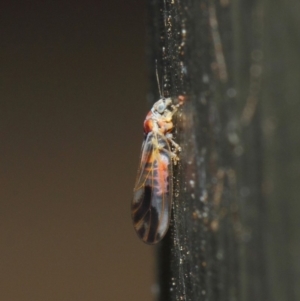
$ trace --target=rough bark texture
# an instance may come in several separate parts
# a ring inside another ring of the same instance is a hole
[[[155,77],[155,60],[158,60],[158,71],[162,79],[164,96],[187,95],[187,100],[178,116],[176,126],[176,139],[182,147],[181,162],[174,172],[174,197],[172,223],[168,234],[158,248],[158,276],[159,292],[157,297],[159,301],[188,300],[240,300],[250,301],[300,300],[299,278],[300,274],[299,247],[299,217],[294,209],[299,208],[297,182],[299,170],[299,140],[296,135],[296,129],[299,125],[299,73],[293,65],[300,58],[295,56],[299,48],[299,37],[295,38],[293,48],[287,34],[289,22],[287,16],[299,23],[295,15],[280,1],[276,8],[271,1],[229,0],[149,0],[149,63],[151,67],[152,91],[149,101],[153,102],[159,98]],[[285,10],[286,15],[280,14],[280,9]]]

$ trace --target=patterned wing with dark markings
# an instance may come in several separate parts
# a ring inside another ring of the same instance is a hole
[[[147,136],[142,147],[141,161],[134,190],[134,196],[132,204],[132,216],[135,229],[138,235],[145,243],[154,244],[158,242],[163,238],[167,231],[169,226],[171,211],[172,193],[173,189],[172,172],[172,163],[169,144],[164,136],[156,133],[150,132]]]

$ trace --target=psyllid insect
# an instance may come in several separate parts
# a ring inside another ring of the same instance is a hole
[[[138,235],[145,243],[154,244],[158,242],[163,238],[167,231],[169,226],[171,213],[173,188],[173,164],[177,164],[179,160],[178,154],[181,150],[180,146],[173,140],[172,131],[174,127],[172,120],[181,103],[174,105],[171,98],[165,98],[161,97],[153,106],[149,113],[148,113],[144,122],[144,132],[145,136],[141,152],[141,158],[134,190],[132,206],[132,216],[134,227]]]

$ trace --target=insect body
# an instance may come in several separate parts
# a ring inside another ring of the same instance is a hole
[[[180,150],[179,145],[173,141],[171,132],[173,129],[172,117],[176,112],[179,105],[172,105],[172,98],[162,98],[153,105],[144,122],[144,130],[145,138],[142,146],[141,157],[141,161],[134,190],[134,195],[132,205],[132,215],[134,227],[138,235],[145,243],[154,244],[160,241],[164,236],[168,229],[170,220],[173,188],[173,182],[172,161],[176,164],[179,159],[177,154]]]

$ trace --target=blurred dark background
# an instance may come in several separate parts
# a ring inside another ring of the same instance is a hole
[[[152,300],[151,287],[153,280],[153,248],[142,244],[137,238],[131,225],[130,204],[142,139],[142,122],[147,110],[146,102],[148,73],[145,54],[146,6],[143,1],[62,1],[1,1],[0,8],[0,77],[0,177],[0,258],[1,264],[0,283],[1,301],[70,300]]]

